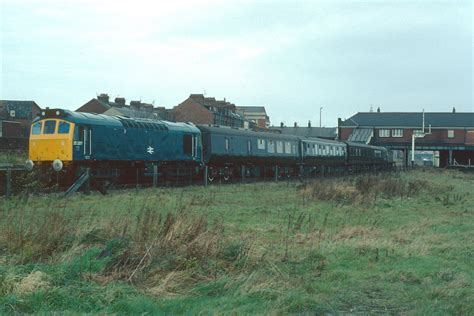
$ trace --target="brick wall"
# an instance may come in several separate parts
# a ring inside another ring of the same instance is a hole
[[[417,138],[416,142],[422,144],[422,143],[429,144],[437,144],[441,143],[446,144],[464,144],[466,136],[466,131],[461,129],[454,129],[454,138],[448,138],[448,129],[432,129],[431,134],[427,135],[422,138]],[[390,129],[390,137],[379,137],[379,129],[375,129],[374,141],[378,143],[388,143],[386,144],[395,143],[400,144],[402,143],[411,144],[413,131],[412,129],[403,129],[403,137],[392,137],[392,129]],[[428,131],[426,128],[426,132]]]
[[[195,124],[213,124],[214,120],[214,117],[212,113],[204,107],[194,101],[190,98],[189,98],[172,109],[171,113],[174,121],[179,122],[191,122]]]
[[[96,99],[92,99],[86,103],[75,111],[78,112],[84,112],[101,114],[105,112],[105,111],[109,109],[102,104]]]
[[[353,128],[340,128],[340,133],[339,138],[342,140],[348,140],[348,139],[351,134],[353,130]]]

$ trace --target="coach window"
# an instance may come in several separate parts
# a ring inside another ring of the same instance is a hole
[[[56,125],[56,121],[52,120],[47,120],[49,121],[45,121],[45,124],[43,133],[46,134],[54,134],[55,132]]]
[[[400,138],[403,137],[403,129],[393,129],[392,132],[392,137],[396,137]]]
[[[263,149],[264,151],[265,147],[265,140],[263,139],[258,139],[258,149]]]
[[[385,138],[390,137],[390,130],[388,129],[380,129],[379,132],[379,137],[383,137]]]
[[[448,138],[454,138],[454,130],[448,130]]]
[[[274,153],[275,151],[275,145],[273,141],[274,140],[269,140],[268,143],[268,152],[270,153]]]
[[[281,141],[277,141],[276,144],[277,149],[277,153],[283,153],[283,142]]]
[[[40,122],[35,122],[37,123],[33,124],[32,129],[32,135],[37,135],[41,134],[42,123]]]
[[[285,151],[287,154],[291,154],[292,153],[291,148],[291,143],[289,142],[285,142]]]
[[[58,133],[61,134],[68,134],[70,130],[70,124],[66,122],[62,121],[60,121],[58,127]]]
[[[192,136],[190,135],[183,135],[183,153],[186,155],[191,155],[192,153]]]
[[[225,138],[225,150],[228,151],[229,151],[229,139],[227,138]]]

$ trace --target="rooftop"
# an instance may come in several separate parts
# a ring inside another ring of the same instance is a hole
[[[242,111],[248,113],[266,113],[266,110],[264,106],[236,106],[236,108],[238,111]]]
[[[421,127],[423,123],[423,112],[359,112],[340,124],[341,127],[413,127],[411,128]],[[440,127],[458,127],[462,128],[467,127],[474,127],[474,112],[425,112],[425,126]]]

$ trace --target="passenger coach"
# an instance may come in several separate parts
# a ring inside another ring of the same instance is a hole
[[[297,173],[297,166],[300,161],[300,157],[299,138],[294,136],[276,134],[250,131],[233,128],[212,126],[198,126],[202,134],[203,150],[203,159],[210,169],[208,174],[210,182],[217,177],[223,177],[225,181],[232,177],[243,177],[248,176],[255,177],[274,176],[276,172],[279,177],[285,176],[294,175]]]

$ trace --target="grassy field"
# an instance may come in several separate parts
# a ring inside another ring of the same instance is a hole
[[[474,244],[474,175],[432,170],[397,174],[321,180],[305,183],[269,183],[114,192],[108,196],[94,195],[61,199],[51,196],[26,196],[0,201],[0,313],[64,312],[69,313],[152,313],[195,314],[298,313],[319,314],[374,313],[403,314],[474,314],[473,274]]]

